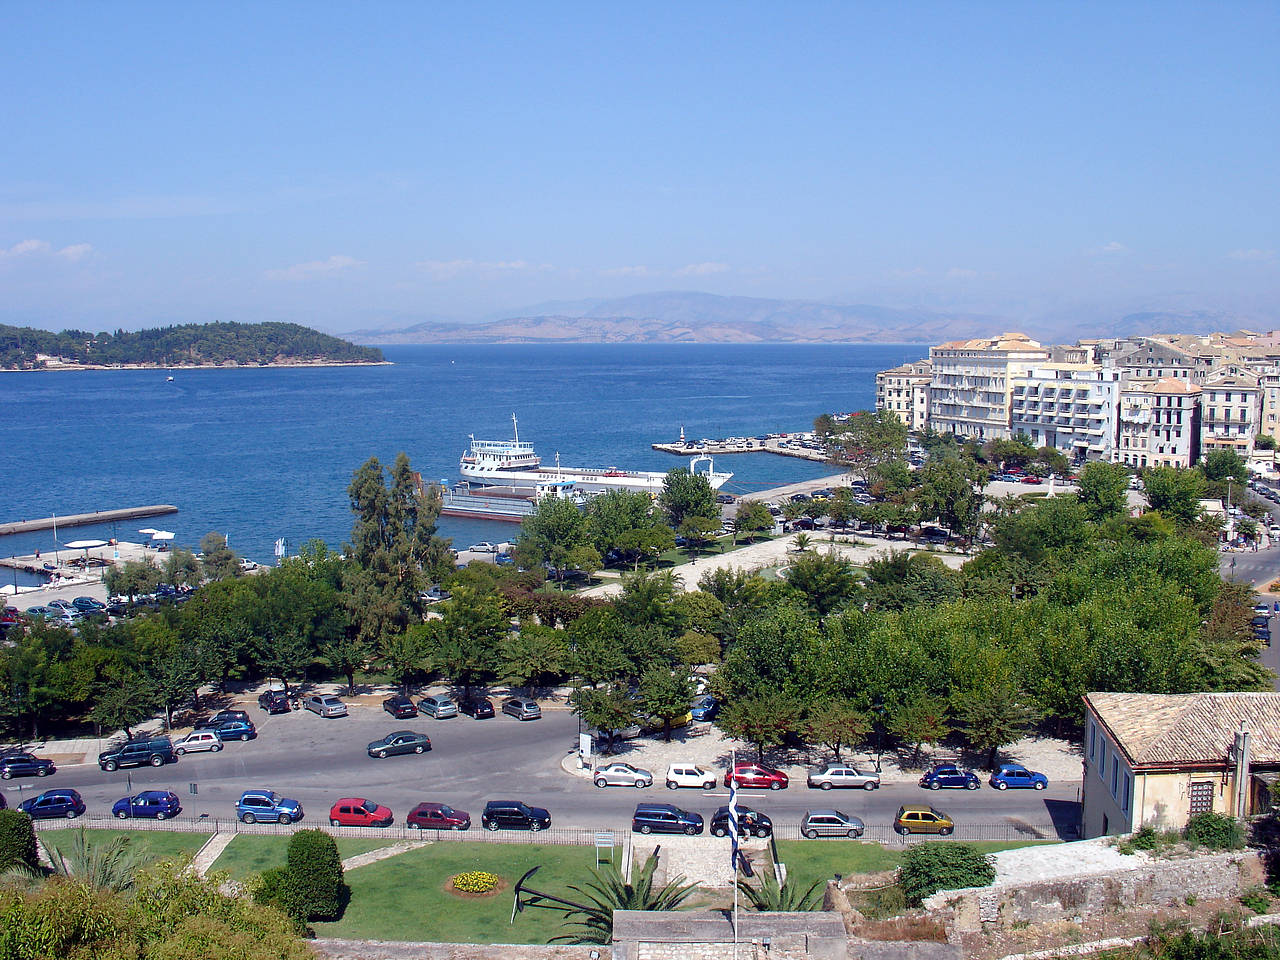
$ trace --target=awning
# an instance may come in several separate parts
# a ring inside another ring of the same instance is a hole
[[[102,547],[108,545],[107,541],[99,540],[78,540],[64,544],[64,547],[71,549],[88,549]]]
[[[165,531],[156,531],[151,534],[151,538],[154,540],[170,540],[174,539],[175,535],[174,533]]]
[[[160,532],[153,528],[142,528],[138,530],[139,533],[150,536]]]

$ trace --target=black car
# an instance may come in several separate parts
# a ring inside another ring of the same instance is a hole
[[[48,791],[20,803],[18,809],[26,813],[33,819],[74,818],[83,814],[86,810],[86,806],[78,792],[72,789],[58,789]]]
[[[738,811],[738,836],[753,835],[758,838],[765,838],[772,834],[772,822],[769,817],[750,808],[739,806]],[[719,837],[727,836],[730,830],[729,806],[721,806],[716,810],[710,822],[710,834]]]
[[[421,754],[432,749],[431,742],[428,736],[418,732],[406,730],[402,730],[391,733],[379,740],[370,743],[367,748],[369,756],[380,759],[393,755],[412,754]]]
[[[417,716],[417,708],[411,698],[402,694],[398,694],[385,699],[382,704],[383,709],[396,719],[411,719]]]
[[[487,803],[483,812],[481,822],[485,829],[492,831],[503,829],[517,829],[535,832],[548,828],[551,824],[551,814],[544,808],[530,806],[520,801],[506,800],[494,800]]]
[[[495,714],[494,706],[488,698],[480,697],[473,697],[462,700],[458,705],[460,712],[475,719],[493,718]]]
[[[656,833],[681,833],[689,835],[697,835],[703,833],[704,823],[701,815],[664,803],[638,803],[633,816],[632,830],[643,834]]]
[[[282,690],[268,690],[257,697],[258,706],[270,715],[291,712],[291,707],[289,699]]]
[[[193,725],[193,729],[215,729],[229,721],[250,722],[247,712],[240,710],[223,710],[209,718],[198,721]]]
[[[0,758],[0,778],[7,779],[17,776],[34,776],[43,777],[56,772],[55,764],[50,760],[36,757],[29,753],[16,753]]]
[[[98,762],[102,770],[110,772],[119,768],[146,765],[158,766],[178,760],[169,737],[151,739],[128,741],[114,748],[99,754]]]

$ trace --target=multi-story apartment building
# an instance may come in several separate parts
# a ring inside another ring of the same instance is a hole
[[[1262,428],[1264,390],[1256,376],[1224,369],[1206,378],[1201,385],[1201,448],[1204,453],[1218,449],[1232,449],[1246,459],[1254,453],[1256,437]]]
[[[930,390],[932,367],[930,360],[921,360],[877,373],[876,380],[876,410],[895,413],[905,424],[909,430],[922,431],[928,427]]]
[[[1020,333],[1007,333],[996,337],[950,342],[931,348],[932,376],[929,391],[929,424],[936,431],[979,440],[1010,437],[1010,402],[1013,380],[1035,365],[1049,361],[1049,352],[1037,342]]]
[[[1176,337],[1144,337],[1115,341],[1114,345],[1103,350],[1103,365],[1119,370],[1127,379],[1147,379],[1178,378],[1199,384],[1217,366],[1227,358],[1227,350],[1220,345],[1201,342],[1202,338]]]
[[[1118,437],[1114,460],[1136,468],[1164,466],[1190,467],[1198,461],[1200,454],[1200,402],[1201,388],[1187,378],[1165,377],[1152,380],[1136,380],[1121,385],[1118,415]]]
[[[1013,435],[1025,434],[1036,447],[1047,446],[1057,449],[1075,460],[1112,460],[1116,448],[1117,432],[1117,408],[1120,396],[1121,378],[1119,371],[1091,363],[1048,363],[1035,366],[1013,378],[1010,413],[1010,430]]]

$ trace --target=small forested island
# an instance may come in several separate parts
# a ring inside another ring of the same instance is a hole
[[[57,333],[34,328],[0,325],[0,369],[16,370],[218,366],[281,366],[386,363],[382,353],[378,348],[363,347],[297,324],[279,322],[247,323],[223,322],[204,324],[190,324],[146,330],[91,333],[72,329]]]

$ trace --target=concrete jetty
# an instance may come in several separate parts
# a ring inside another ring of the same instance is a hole
[[[828,461],[827,453],[820,448],[814,449],[814,441],[798,438],[794,435],[770,435],[765,438],[735,438],[715,440],[660,442],[650,444],[654,450],[679,456],[723,455],[750,453],[769,453],[821,462]]]
[[[0,535],[6,535],[51,529],[55,527],[67,527],[108,522],[133,520],[179,512],[176,506],[165,504],[108,510],[0,524]]]

